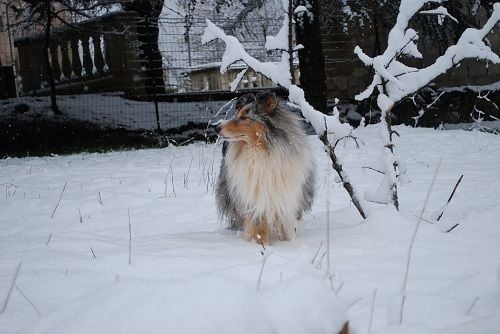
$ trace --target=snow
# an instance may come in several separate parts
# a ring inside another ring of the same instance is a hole
[[[500,57],[490,49],[483,40],[493,30],[500,19],[500,3],[494,3],[491,16],[481,29],[466,28],[459,38],[456,44],[451,46],[429,66],[421,68],[410,67],[401,62],[405,58],[400,56],[402,55],[418,58],[423,57],[417,48],[418,33],[409,27],[410,20],[418,13],[429,14],[429,11],[419,12],[425,4],[441,3],[441,0],[401,0],[396,21],[389,33],[387,39],[387,47],[383,53],[372,58],[363,52],[359,46],[354,47],[354,52],[365,65],[373,68],[374,72],[372,81],[364,91],[356,95],[355,99],[360,101],[369,98],[378,87],[377,103],[381,113],[380,127],[385,134],[381,132],[382,142],[391,152],[392,154],[382,153],[381,158],[385,160],[382,171],[385,173],[383,181],[376,192],[372,191],[366,193],[365,199],[381,203],[385,203],[390,194],[396,207],[397,205],[397,194],[398,166],[397,162],[404,161],[395,156],[391,132],[386,120],[386,116],[395,103],[423,88],[436,78],[458,64],[464,59],[471,58],[486,60],[495,64],[500,62]],[[443,15],[444,11],[439,7],[430,13]],[[481,129],[482,118],[478,117],[474,123]]]
[[[391,98],[386,95],[381,93],[377,97],[377,104],[383,111],[390,110],[394,104],[394,102]]]
[[[479,93],[483,92],[492,91],[496,91],[500,90],[500,81],[487,85],[468,85],[456,87],[443,87],[439,89],[439,90],[447,92],[452,92],[456,91],[460,92],[464,92],[468,90]]]
[[[327,116],[312,107],[305,98],[305,93],[299,86],[292,84],[291,76],[289,66],[289,56],[287,52],[282,52],[281,62],[262,62],[249,54],[245,49],[242,43],[235,37],[227,34],[220,28],[208,19],[205,20],[207,25],[200,41],[204,44],[206,44],[217,39],[224,41],[226,47],[222,57],[221,65],[220,69],[221,73],[225,73],[230,65],[239,61],[243,61],[250,67],[256,71],[261,73],[270,79],[276,84],[285,88],[289,91],[289,98],[290,102],[297,105],[300,109],[303,115],[313,127],[317,134],[323,134],[327,128],[329,132],[341,133],[345,133],[345,129],[338,126],[338,118]],[[280,30],[276,36],[267,36],[266,49],[279,48],[285,50],[288,48],[288,39],[287,30],[289,19],[285,16]],[[287,2],[283,0],[283,7],[287,9]],[[233,83],[232,87],[237,86]]]
[[[58,105],[65,116],[73,119],[92,122],[106,127],[117,128],[124,128],[134,130],[155,130],[157,126],[154,106],[152,102],[143,102],[125,99],[121,97],[121,93],[104,94],[60,95],[57,99]],[[223,107],[227,101],[204,101],[200,102],[158,102],[161,129],[177,128],[190,122],[188,121],[208,124],[209,121],[216,121]],[[52,115],[50,105],[50,97],[22,97],[3,101],[0,105],[0,119],[12,117],[16,105],[23,104],[29,105],[30,109],[27,113],[22,115],[16,114],[17,119],[36,119]]]
[[[53,316],[42,320],[37,333],[139,333],[180,332],[188,334],[207,333],[305,333],[321,333],[315,328],[320,328],[327,332],[335,332],[341,325],[327,319],[321,312],[343,314],[343,309],[332,300],[328,301],[325,297],[334,293],[324,287],[312,277],[288,280],[259,294],[255,294],[247,284],[227,278],[214,276],[207,278],[189,279],[178,282],[147,283],[141,282],[118,283],[87,298],[81,303],[69,306],[70,311],[63,316]],[[318,322],[322,322],[316,327],[310,325]],[[306,311],[301,304],[310,306]],[[305,317],[310,322],[302,322]],[[107,321],[111,317],[114,321]]]
[[[226,45],[224,53],[222,57],[220,69],[221,73],[225,73],[230,65],[240,60],[244,61],[248,65],[255,70],[267,76],[275,83],[285,83],[291,81],[291,75],[288,69],[288,63],[283,61],[279,62],[261,62],[247,53],[243,46],[236,37],[224,34],[224,31],[211,22],[210,20],[206,19],[207,26],[202,36],[201,42],[205,44],[214,40],[219,39],[223,40]]]
[[[495,64],[500,63],[500,57],[490,49],[483,40],[495,27],[500,19],[500,3],[494,3],[491,16],[481,29],[467,28],[462,34],[455,45],[450,46],[433,64],[423,68],[415,68],[404,65],[397,59],[400,52],[414,57],[422,57],[415,43],[418,36],[417,32],[408,28],[410,19],[427,3],[436,2],[440,4],[441,0],[401,0],[398,17],[394,26],[389,33],[386,51],[382,54],[372,58],[367,55],[357,46],[354,52],[365,65],[373,67],[375,72],[371,84],[361,93],[356,96],[356,100],[362,100],[370,96],[375,87],[386,81],[385,93],[391,99],[396,102],[418,90],[465,59],[470,58],[486,60]],[[388,110],[388,104],[378,105],[383,110]],[[424,14],[429,12],[424,10]]]
[[[307,12],[308,10],[305,6],[301,5],[299,6],[297,6],[294,11],[294,14],[298,14],[303,12]]]
[[[435,15],[437,16],[438,24],[441,25],[443,24],[444,18],[448,17],[450,19],[456,23],[458,23],[458,20],[450,14],[446,8],[442,6],[438,6],[440,7],[431,10],[423,11],[418,12],[421,14],[426,14]]]
[[[262,3],[258,10],[251,11],[241,19],[240,15],[244,10],[244,5],[236,1],[230,4],[223,4],[218,1],[210,0],[197,3],[195,7],[189,5],[189,1],[166,1],[159,19],[160,36],[158,42],[160,51],[164,61],[164,67],[168,69],[168,81],[170,85],[176,86],[179,91],[184,91],[184,78],[183,73],[193,67],[200,67],[220,60],[220,47],[217,43],[211,46],[201,45],[200,38],[204,28],[205,18],[209,18],[212,22],[230,29],[243,43],[252,56],[262,60],[275,61],[279,60],[275,52],[268,53],[265,49],[265,33],[276,33],[280,28],[280,23],[284,14],[282,7],[282,0],[268,0]],[[189,37],[189,42],[186,41],[185,37]],[[215,10],[218,6],[221,10]]]
[[[347,318],[353,333],[367,333],[374,303],[372,333],[498,333],[500,326],[500,224],[499,176],[500,150],[497,136],[476,131],[442,131],[399,126],[394,129],[401,134],[397,151],[407,163],[409,181],[399,187],[401,212],[396,212],[391,205],[369,203],[370,217],[363,222],[342,187],[332,184],[329,197],[331,235],[331,273],[326,271],[325,242],[328,175],[331,171],[330,162],[317,138],[310,137],[317,166],[317,197],[295,242],[275,242],[264,251],[260,245],[245,241],[240,234],[226,230],[217,217],[213,188],[221,157],[220,146],[198,143],[183,147],[93,154],[0,160],[0,184],[3,189],[0,204],[0,303],[4,303],[18,263],[23,263],[5,312],[0,315],[1,333],[148,333],[169,332],[194,333],[335,333]],[[337,152],[350,174],[350,180],[362,192],[377,187],[383,175],[361,167],[378,161],[381,146],[378,127],[369,125],[355,133],[362,144],[358,151],[350,141],[338,147]],[[402,326],[389,322],[397,309],[397,298],[405,274],[406,252],[438,161],[442,155],[442,164],[414,245]],[[432,214],[442,207],[461,173],[464,178],[440,221],[432,222]],[[132,232],[131,265],[128,264],[129,248],[128,209]],[[261,252],[267,257],[259,289],[257,283],[264,258]],[[443,232],[458,223],[458,227],[448,233]]]
[[[266,42],[265,47],[267,51],[274,50],[288,50],[289,46],[288,40],[289,34],[288,36],[289,28],[289,17],[286,13],[283,18],[282,25],[278,33],[274,36],[266,36]],[[289,55],[287,52],[283,52],[282,57],[284,57],[283,61],[288,63],[289,59]],[[283,8],[286,10],[288,6],[288,0],[283,0]]]

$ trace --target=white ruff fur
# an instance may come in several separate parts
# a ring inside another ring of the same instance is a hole
[[[261,148],[241,147],[235,143],[229,147],[225,159],[228,170],[228,184],[231,195],[240,208],[244,208],[243,216],[255,222],[265,217],[269,225],[271,236],[280,236],[284,231],[286,239],[291,240],[295,238],[295,230],[299,222],[296,217],[303,190],[303,186],[313,165],[312,155],[305,142],[299,153],[268,151]]]

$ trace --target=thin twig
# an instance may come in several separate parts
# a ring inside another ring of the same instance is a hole
[[[215,145],[214,145],[211,168],[212,180],[211,187],[212,185],[212,192],[214,191],[215,187],[215,173],[214,169],[215,159],[216,150],[217,146]]]
[[[374,316],[375,304],[377,293],[377,289],[375,289],[373,293],[372,301],[371,306],[370,316],[368,332],[370,333],[372,330],[373,320]]]
[[[340,283],[338,288],[337,289],[336,291],[335,289],[335,294],[338,295],[344,286],[344,281],[340,281],[342,282]]]
[[[363,206],[358,197],[352,185],[346,176],[344,171],[343,166],[337,157],[334,148],[328,139],[328,128],[326,118],[324,118],[325,130],[319,138],[324,145],[326,153],[329,155],[332,164],[332,168],[337,172],[344,188],[348,193],[350,197],[352,202],[364,220],[367,217],[364,211]]]
[[[444,232],[448,233],[454,230],[455,228],[459,226],[459,224],[457,223]]]
[[[434,222],[424,218],[422,218],[422,220],[430,224],[433,224],[434,226],[435,222]],[[419,218],[419,216],[415,214],[414,216],[417,218]]]
[[[174,183],[174,175],[172,170],[171,177],[172,191],[175,198],[176,196],[175,186]]]
[[[331,186],[330,182],[330,178],[329,175],[327,179],[326,200],[326,246],[327,268],[327,272],[330,273],[330,220],[330,186]]]
[[[235,97],[233,98],[222,106],[207,123],[207,127],[206,127],[204,135],[205,135],[205,141],[207,141],[208,135],[208,131],[211,125],[215,125],[219,122],[213,123],[212,124],[212,120],[220,114],[222,110],[234,102],[237,98],[238,97]],[[233,109],[232,107],[231,107],[227,109],[225,117],[226,118],[229,111]]]
[[[257,237],[258,240],[257,241],[261,246],[264,249],[261,252],[261,253],[264,257],[266,250],[266,248],[264,244],[264,240],[262,238],[260,234],[258,234]]]
[[[365,166],[363,166],[362,169],[369,169],[381,174],[384,174],[385,176],[385,172],[381,171],[371,167]]]
[[[186,140],[178,144],[178,146],[182,146],[187,144],[195,139],[195,138],[192,137],[187,139]]]
[[[435,171],[430,185],[426,195],[423,206],[421,211],[410,242],[408,250],[407,257],[406,269],[403,284],[401,290],[401,299],[399,319],[399,324],[402,324],[405,301],[409,274],[412,254],[419,227],[421,223],[434,184],[441,165],[442,159],[442,155],[439,160]]]
[[[345,136],[338,139],[333,146],[334,150],[340,142],[345,139],[345,140],[349,139],[353,139],[353,140],[355,143],[357,148],[358,148],[359,150],[360,146],[358,142],[358,138],[353,136],[351,133],[350,134]]]
[[[326,255],[327,251],[325,250],[322,254],[322,256],[321,256],[319,261],[316,266],[316,269],[321,269],[323,261]]]
[[[50,216],[51,220],[52,219],[57,209],[60,204],[62,197],[67,185],[67,180],[62,190],[57,203],[56,206],[52,212]]]
[[[191,168],[194,157],[195,156],[192,156],[189,164],[188,170],[186,174],[184,174],[184,188],[188,189],[189,177]]]
[[[128,207],[128,217],[129,235],[129,265],[131,265],[131,260],[132,240],[131,227],[130,210]]]
[[[40,317],[42,316],[38,309],[34,304],[20,288],[16,285],[15,287],[17,290],[28,302]]]
[[[323,242],[324,241],[321,241],[312,260],[311,263],[311,264],[315,264],[314,263],[316,259],[319,254],[320,249],[322,248]]]
[[[171,172],[173,175],[173,165],[174,161],[176,158],[175,154],[174,154],[170,163],[169,168],[165,177],[164,183],[165,182],[164,192],[164,196],[165,198],[167,197],[168,181],[168,177]],[[173,186],[173,182],[172,180],[172,184]],[[173,179],[173,176],[172,177]],[[175,190],[174,191],[175,193]]]
[[[93,249],[92,248],[91,246],[90,249],[94,259],[96,259],[96,256]]]
[[[77,25],[70,22],[66,20],[64,16],[58,15],[58,12],[53,12],[51,13],[55,16],[53,17],[56,18],[64,25],[72,29],[84,32],[92,33],[97,34],[113,35],[118,36],[126,36],[127,31],[130,29],[130,26],[125,27],[123,31],[100,31],[87,28],[80,25]],[[78,14],[82,15],[84,14],[80,13]],[[60,30],[64,31],[65,30],[60,29]]]
[[[462,180],[462,179],[464,175],[462,174],[455,185],[451,194],[448,199],[446,204],[442,211],[436,220],[437,221],[439,221],[444,213],[445,209],[452,199],[456,191],[458,186]]]
[[[328,280],[329,280],[332,291],[335,292],[335,288],[334,286],[333,279],[335,275],[336,274],[329,275],[327,272]]]
[[[22,264],[22,262],[19,262],[14,275],[12,279],[10,288],[9,289],[5,300],[2,309],[0,310],[0,314],[3,314],[5,311],[7,307],[13,288],[14,289]]]
[[[261,266],[257,283],[256,292],[257,293],[259,292],[262,278],[263,274],[264,267],[268,257],[273,253],[271,252],[272,253],[264,254]]]
[[[48,246],[48,245],[51,240],[53,234],[51,232],[46,243],[46,246]]]
[[[364,298],[360,297],[357,299],[345,308],[345,311],[347,311],[363,299]]]
[[[469,316],[473,309],[477,303],[479,301],[480,297],[476,297],[475,299],[467,311],[465,315],[468,316]]]

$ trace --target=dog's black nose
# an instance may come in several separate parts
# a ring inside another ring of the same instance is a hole
[[[220,133],[221,129],[221,127],[222,126],[218,125],[215,127],[215,131],[216,133]]]

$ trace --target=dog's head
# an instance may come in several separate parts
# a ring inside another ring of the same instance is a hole
[[[230,141],[243,141],[249,144],[257,146],[264,146],[267,120],[272,117],[277,111],[279,103],[275,94],[271,92],[263,92],[256,95],[248,94],[244,95],[237,100],[236,105],[236,114],[229,120],[223,121],[215,129],[218,135],[225,140]]]

